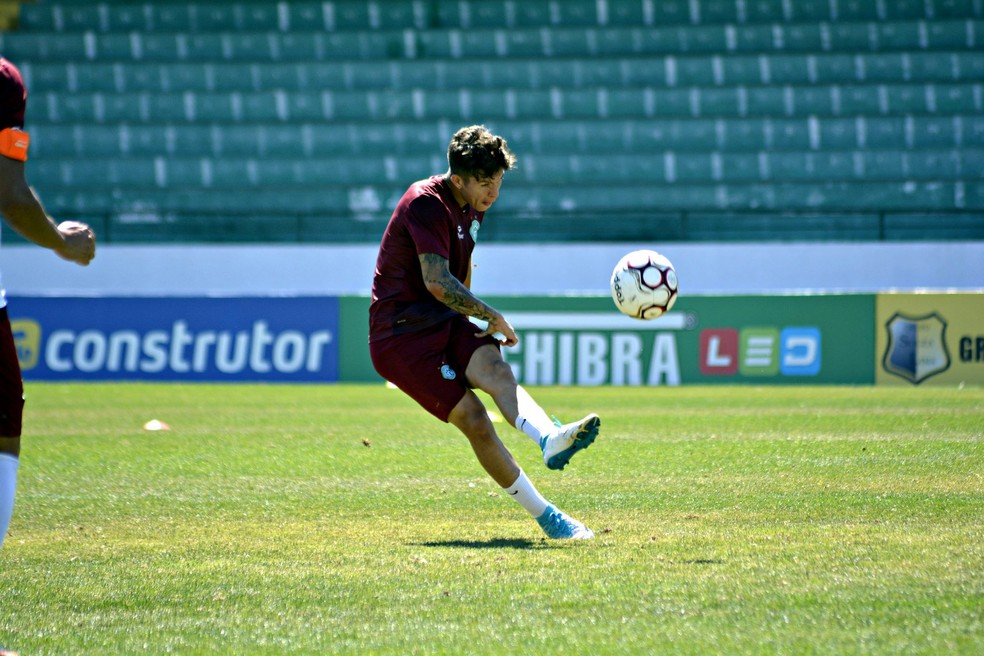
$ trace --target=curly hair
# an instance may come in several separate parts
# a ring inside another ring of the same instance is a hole
[[[516,158],[509,149],[505,139],[492,133],[482,124],[460,128],[452,138],[448,148],[448,160],[451,173],[481,180],[491,178],[500,171],[510,170],[516,163]]]

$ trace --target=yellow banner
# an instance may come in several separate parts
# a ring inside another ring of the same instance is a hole
[[[881,385],[984,385],[984,293],[961,293],[907,293],[878,294],[876,302],[875,383]]]

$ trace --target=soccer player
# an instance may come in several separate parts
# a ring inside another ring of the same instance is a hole
[[[381,240],[373,281],[369,321],[370,356],[377,372],[442,421],[453,424],[467,437],[476,456],[487,473],[531,514],[549,537],[561,539],[591,539],[594,532],[549,503],[537,490],[498,437],[484,405],[473,390],[477,388],[490,395],[505,419],[532,439],[542,451],[545,464],[549,469],[563,469],[574,454],[590,445],[599,433],[600,419],[594,413],[577,422],[558,426],[517,382],[509,365],[502,358],[499,345],[516,346],[518,335],[503,315],[470,291],[471,257],[484,215],[497,199],[505,173],[517,162],[505,140],[479,125],[459,129],[448,145],[448,172],[413,183],[397,204]],[[469,316],[487,324],[483,329],[469,321]]]
[[[56,224],[47,213],[27,182],[25,174],[29,137],[23,130],[27,93],[20,72],[12,63],[0,57],[0,211],[9,225],[30,241],[52,250],[64,259],[87,266],[95,254],[95,236],[88,225],[71,221]],[[0,284],[0,546],[2,546],[12,514],[19,460],[22,414],[24,400],[20,366],[6,306],[5,292]]]

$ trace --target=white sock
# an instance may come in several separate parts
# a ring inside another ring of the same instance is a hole
[[[504,490],[525,508],[534,518],[538,518],[543,515],[549,505],[547,501],[536,489],[523,471],[521,470],[519,476],[513,484]]]
[[[0,545],[1,547],[7,532],[12,515],[16,485],[16,478],[19,461],[18,457],[5,453],[0,453]]]
[[[556,428],[553,422],[543,409],[536,403],[524,388],[517,386],[517,395],[518,415],[515,423],[515,427],[529,436],[537,445],[541,447],[541,439]]]

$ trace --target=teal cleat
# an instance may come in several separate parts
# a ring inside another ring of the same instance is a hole
[[[553,539],[594,539],[594,533],[580,522],[564,513],[551,504],[539,518],[535,519],[547,536]]]
[[[544,462],[549,469],[562,470],[576,453],[592,444],[599,433],[601,421],[597,415],[592,413],[579,421],[559,426],[557,430],[541,439],[541,448],[543,452]]]

